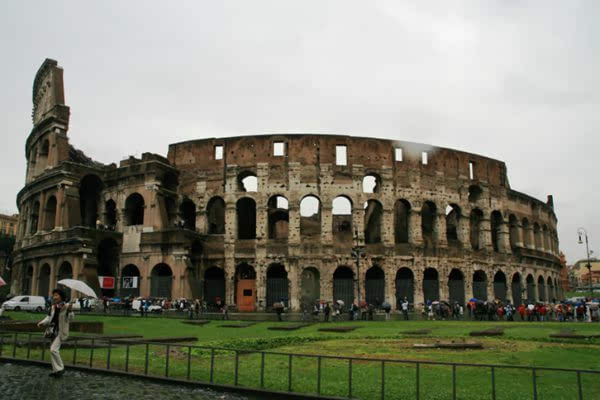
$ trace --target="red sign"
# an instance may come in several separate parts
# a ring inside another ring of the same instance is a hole
[[[115,279],[114,277],[104,276],[98,276],[99,280],[100,288],[103,289],[114,289],[115,287]]]

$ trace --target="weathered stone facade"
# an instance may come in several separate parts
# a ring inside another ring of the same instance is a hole
[[[211,304],[217,297],[244,310],[261,310],[284,298],[295,311],[317,299],[388,301],[395,307],[398,298],[408,297],[416,303],[439,298],[462,302],[473,296],[511,300],[559,298],[560,266],[556,220],[551,195],[545,203],[510,188],[504,162],[460,151],[401,141],[329,135],[277,135],[197,140],[170,145],[167,158],[147,153],[121,162],[119,166],[98,164],[69,146],[67,136],[69,112],[62,91],[62,70],[52,61],[47,59],[36,76],[34,87],[34,127],[25,145],[28,167],[26,185],[17,197],[20,216],[15,265],[20,274],[12,291],[46,294],[60,277],[71,275],[89,280],[99,290],[96,276],[114,276],[121,285],[124,277],[137,277],[140,289],[104,290],[103,294],[139,294],[144,296],[203,297]]]

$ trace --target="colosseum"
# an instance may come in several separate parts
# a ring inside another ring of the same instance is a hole
[[[16,198],[20,214],[12,293],[47,295],[61,278],[72,277],[87,280],[100,295],[204,299],[209,305],[220,299],[238,311],[264,311],[283,299],[295,311],[318,300],[389,302],[394,307],[405,297],[415,304],[442,298],[463,303],[470,298],[520,301],[560,299],[557,221],[551,196],[544,202],[510,188],[505,163],[476,154],[409,142],[338,135],[290,134],[199,139],[170,145],[167,156],[147,153],[108,165],[97,163],[70,145],[68,135],[70,108],[64,104],[63,71],[54,60],[46,59],[36,74],[33,86],[33,127],[25,146],[27,169],[25,185]]]

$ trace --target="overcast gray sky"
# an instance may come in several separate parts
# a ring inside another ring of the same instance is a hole
[[[65,70],[66,103],[71,107],[70,143],[105,164],[148,151],[166,155],[169,143],[198,138],[280,132],[348,134],[415,141],[478,153],[506,161],[512,188],[545,200],[547,194],[554,194],[561,246],[570,262],[585,256],[585,249],[577,244],[577,227],[587,227],[593,248],[600,252],[599,194],[597,188],[597,147],[600,143],[600,58],[600,2],[596,1],[390,1],[239,1],[120,1],[4,1],[0,6],[0,109],[2,122],[0,212],[16,212],[15,195],[24,184],[25,166],[24,142],[31,128],[31,88],[35,72],[46,57],[56,59]]]

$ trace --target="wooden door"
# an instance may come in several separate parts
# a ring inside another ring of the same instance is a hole
[[[241,279],[243,280],[238,280],[237,285],[236,303],[239,311],[246,312],[250,312],[255,311],[256,295],[256,285],[254,279]]]

